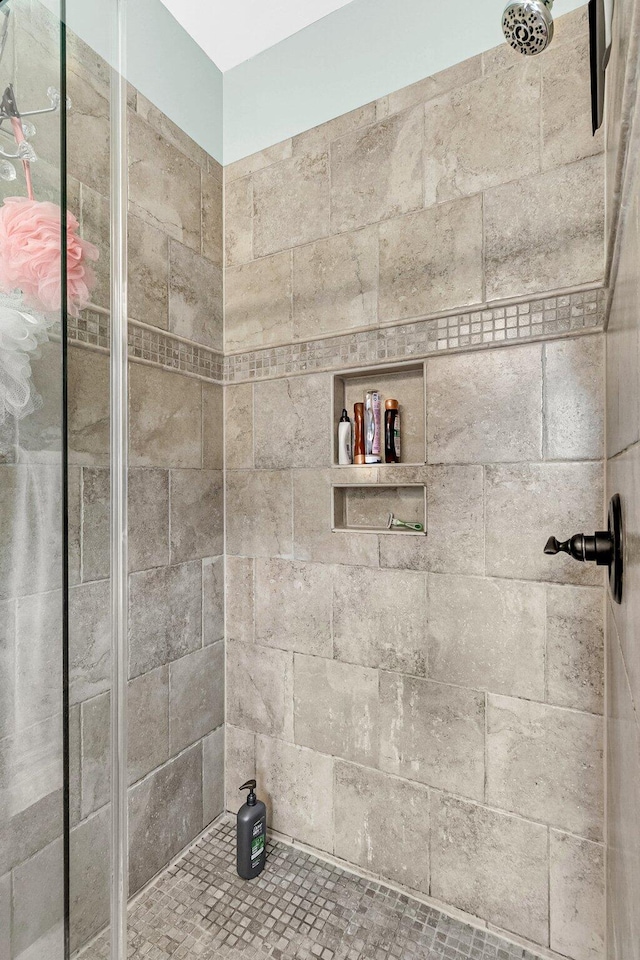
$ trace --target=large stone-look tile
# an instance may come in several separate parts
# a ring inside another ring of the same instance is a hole
[[[377,324],[378,246],[378,235],[375,226],[322,240],[293,250],[293,335],[295,339],[306,339]]]
[[[538,61],[532,57],[522,68],[520,64],[452,90],[441,97],[427,102],[425,106],[425,205],[478,193],[487,188],[513,179],[515,170],[520,177],[535,175],[540,171],[540,145],[539,128],[540,106],[540,69]]]
[[[110,584],[107,579],[72,587],[69,592],[69,690],[71,703],[79,703],[108,689],[111,681],[111,627]]]
[[[67,70],[67,92],[74,109],[69,111],[67,131],[67,143],[68,173],[75,179],[84,184],[88,184],[104,196],[108,196],[110,187],[110,132],[108,91],[104,97],[90,84],[80,77],[72,70]],[[40,144],[36,149],[40,155],[43,140],[38,137]],[[60,84],[59,76],[52,81],[54,86]],[[52,157],[50,162],[56,162]]]
[[[602,569],[589,564],[578,563],[568,556],[560,555],[551,557],[544,555],[543,548],[550,535],[565,539],[578,531],[603,529],[603,467],[596,463],[550,463],[546,464],[500,465],[487,467],[485,472],[486,536],[486,571],[487,575],[594,585],[602,584]]]
[[[0,956],[1,960],[11,960],[10,952],[11,948],[11,878],[9,873],[0,878]]]
[[[72,828],[70,843],[70,915],[71,947],[74,951],[84,945],[108,923],[110,908],[110,832],[111,820],[109,806]]]
[[[275,559],[257,559],[256,564],[256,640],[261,644],[318,656],[331,657],[333,652],[332,633],[332,601],[333,569],[325,564],[314,564]]]
[[[305,466],[328,467],[330,462],[332,439],[330,432],[330,403],[331,383],[330,376],[325,373],[259,382],[254,385],[254,437],[255,467],[261,469],[283,469],[292,468],[304,462]]]
[[[208,172],[203,169],[201,174],[202,182],[202,238],[201,253],[222,271],[223,265],[224,229],[224,191],[221,176],[216,172]]]
[[[11,942],[14,957],[18,957],[33,944],[55,927],[62,923],[64,914],[63,893],[63,852],[61,840],[56,840],[29,860],[14,869],[12,881],[12,907]]]
[[[85,818],[109,802],[111,777],[110,758],[111,729],[110,722],[110,693],[104,693],[80,704],[81,724],[81,818]]]
[[[82,481],[82,473],[81,468],[67,463],[68,524],[67,528],[68,548],[68,569],[69,585],[77,585],[81,579],[81,529],[82,495],[81,491]]]
[[[427,787],[395,778],[384,773],[336,760],[334,798],[336,815],[335,832],[335,856],[410,888],[428,895],[430,882],[429,859],[430,835],[430,797]]]
[[[444,790],[475,799],[483,799],[485,770],[484,752],[485,698],[481,693],[423,679],[382,672],[380,678],[380,768],[388,772]]]
[[[226,635],[228,639],[252,643],[255,637],[254,620],[255,577],[254,568],[255,562],[253,558],[226,556],[225,560],[226,570],[225,590],[226,594]]]
[[[170,754],[169,729],[169,669],[166,665],[135,678],[128,683],[128,707],[129,711],[128,732],[128,782],[134,783],[167,760]]]
[[[138,364],[130,364],[130,458],[132,466],[187,467],[200,467],[202,458],[201,384],[197,381],[172,372]]]
[[[539,700],[544,699],[545,675],[545,626],[546,598],[544,585],[516,581],[437,575],[429,575],[428,672],[432,679],[469,686],[488,691]]]
[[[292,330],[291,251],[225,269],[225,350],[229,352],[240,352],[292,341]]]
[[[15,630],[16,606],[14,601],[0,603],[0,740],[8,736],[13,732],[15,719]]]
[[[591,336],[546,343],[544,347],[544,389],[545,459],[558,460],[601,459],[604,453],[604,413],[605,407],[604,384],[605,367],[604,336]]]
[[[256,741],[256,773],[264,795],[271,827],[279,832],[328,852],[333,852],[333,759],[304,748],[265,736],[257,736]]]
[[[600,717],[537,703],[490,695],[488,700],[487,723],[487,767],[486,800],[493,805],[552,825],[590,839],[601,840],[603,815],[603,725]]]
[[[604,271],[603,248],[604,193],[602,156],[596,156],[487,190],[484,196],[485,250],[484,254],[486,295],[487,300],[538,293],[548,290],[600,281]]]
[[[399,570],[374,570],[346,567],[334,567],[334,654],[337,659],[372,667],[379,667],[425,676],[427,665],[427,600],[426,577],[422,572]]]
[[[129,598],[129,633],[130,647],[129,668],[130,676],[134,677],[164,663],[174,660],[200,647],[202,642],[202,585],[201,564],[196,561],[175,566],[163,567],[130,575]]]
[[[374,534],[357,534],[332,532],[333,519],[332,515],[331,486],[333,475],[330,470],[308,469],[295,469],[293,473],[293,504],[294,508],[293,527],[294,554],[296,559],[323,563],[348,564],[370,567],[378,567],[378,537]],[[360,479],[364,481],[375,482],[374,472],[358,466],[352,470],[342,470],[340,476],[341,482],[350,483]]]
[[[169,471],[156,469],[130,469],[128,479],[128,498],[129,568],[130,572],[162,566],[169,563]]]
[[[226,547],[228,555],[292,557],[292,546],[291,471],[226,471]]]
[[[171,240],[169,244],[169,329],[175,334],[219,351],[223,351],[223,301],[222,268],[183,244]]]
[[[550,830],[550,947],[561,954],[580,960],[604,960],[605,954],[604,939],[604,852],[602,845]]]
[[[317,751],[369,766],[377,766],[379,753],[378,696],[378,674],[375,670],[311,656],[296,654],[294,658],[294,721],[295,743],[309,747]]]
[[[33,791],[33,797],[26,797],[26,803],[10,819],[4,818],[0,826],[0,871],[4,874],[17,864],[24,862],[57,838],[61,836],[63,828],[64,799],[62,789],[62,747],[59,721],[56,721],[58,730],[50,740],[53,744],[55,764],[50,764],[44,772],[44,789]],[[26,768],[29,774],[40,773],[36,768],[33,756],[30,752],[26,758]],[[11,739],[5,739],[1,745],[11,744]],[[41,724],[35,728],[40,735]],[[32,744],[27,744],[29,750]]]
[[[202,465],[204,469],[215,470],[222,470],[225,465],[224,458],[224,394],[222,384],[202,383]]]
[[[110,578],[110,502],[111,490],[109,469],[86,467],[82,471],[81,493],[82,497],[81,518],[81,556],[82,560],[81,575],[84,582]],[[149,503],[149,498],[145,497],[145,502]]]
[[[419,209],[423,205],[422,159],[424,124],[423,109],[416,107],[344,136],[331,144],[331,224],[333,232],[340,232]]]
[[[378,101],[378,109],[384,107],[387,114],[392,114],[443,95],[448,91],[462,87],[471,82],[480,78],[482,74],[482,59],[480,55],[466,59],[432,75],[395,91]]]
[[[246,795],[239,792],[240,786],[249,779],[255,779],[256,771],[256,757],[255,734],[226,723],[225,728],[225,765],[226,795],[226,809],[235,814],[246,800]]]
[[[482,197],[470,197],[422,210],[405,217],[381,223],[380,231],[379,319],[384,323],[436,313],[446,310],[480,302],[482,298]]]
[[[209,558],[203,561],[202,568],[203,612],[203,644],[207,645],[224,639],[225,631],[225,560],[224,555],[216,558]]]
[[[225,728],[222,724],[219,728],[205,738],[202,743],[203,757],[203,827],[205,827],[224,811],[225,807]]]
[[[252,383],[227,384],[224,389],[225,395],[225,468],[232,469],[253,468],[254,462],[253,394],[254,387]]]
[[[547,586],[547,643],[546,647],[547,693],[546,698],[550,703],[595,713],[602,713],[604,696],[604,647],[603,624],[604,596],[602,588],[588,588],[565,586]]]
[[[225,186],[236,180],[247,176],[282,160],[292,157],[292,139],[288,139],[272,145],[247,157],[243,158],[224,167]]]
[[[199,166],[170,144],[139,116],[129,113],[129,203],[133,212],[174,239],[178,240],[199,252],[201,244],[201,172]]]
[[[210,733],[224,722],[224,693],[225,685],[224,642],[218,642],[172,662],[169,666],[169,712],[171,753],[175,754]]]
[[[203,168],[207,167],[207,158],[206,151],[193,140],[159,108],[148,99],[138,90],[136,94],[136,112],[170,144]]]
[[[201,832],[203,816],[202,777],[202,747],[197,744],[153,773],[131,789],[129,795],[130,851],[129,861],[130,895],[134,893]]]
[[[443,795],[432,794],[431,895],[444,902],[486,919],[504,929],[544,945],[548,943],[548,907],[549,885],[548,881],[547,828],[488,808]]]
[[[139,217],[129,215],[128,220],[128,309],[130,317],[166,330],[169,326],[168,303],[169,303],[168,240],[166,233],[152,226]]]
[[[194,470],[170,470],[170,528],[171,560],[173,564],[195,559],[219,556],[224,552],[224,500],[222,471]]]
[[[110,424],[109,401],[109,356],[78,347],[71,347],[68,351],[68,422],[69,458],[71,463],[100,466],[109,466],[109,436]]]
[[[388,534],[380,536],[380,567],[404,568],[456,574],[484,574],[484,478],[482,466],[473,465],[432,465],[415,472],[415,480],[424,479],[427,489],[427,537],[407,537]]]
[[[253,179],[249,176],[225,184],[224,196],[225,204],[225,261],[227,268],[252,260],[253,254]]]
[[[328,153],[293,157],[253,173],[253,253],[255,257],[261,257],[315,240],[328,235],[330,227],[330,178]]]
[[[427,361],[427,449],[429,463],[492,463],[542,459],[542,361],[540,345],[529,345],[515,348],[439,357]]]
[[[294,136],[292,140],[292,151],[294,156],[315,155],[326,153],[331,143],[341,137],[375,121],[377,117],[376,102],[369,102],[353,110],[335,117],[328,121]]]
[[[226,701],[227,719],[233,725],[288,740],[293,740],[293,653],[227,639],[227,686]]]
[[[19,730],[60,714],[62,710],[63,608],[62,590],[38,594],[16,600],[15,609],[7,604],[2,605],[10,618],[8,623],[0,628],[0,637],[6,636],[7,665],[13,667],[7,677],[2,679],[2,686],[10,686],[13,679],[13,690],[8,690],[11,707],[11,719]],[[6,713],[5,724],[9,719],[8,704],[0,709],[0,716]],[[15,657],[13,634],[15,628]]]

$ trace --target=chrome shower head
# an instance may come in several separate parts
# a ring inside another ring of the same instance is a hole
[[[507,4],[502,17],[502,28],[506,40],[514,49],[524,55],[536,55],[544,51],[552,41],[554,30],[553,18],[551,12],[553,0],[520,0],[520,2],[511,2]]]

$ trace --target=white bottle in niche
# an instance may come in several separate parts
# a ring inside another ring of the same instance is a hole
[[[352,425],[346,409],[343,409],[341,418],[338,427],[338,463],[341,465],[348,465],[352,464]]]

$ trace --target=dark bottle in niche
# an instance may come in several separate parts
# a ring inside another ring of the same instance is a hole
[[[400,420],[399,405],[397,399],[387,399],[385,402],[385,463],[399,463],[401,454],[400,427]]]
[[[252,879],[258,876],[264,868],[266,856],[266,807],[264,803],[257,799],[255,792],[256,780],[249,780],[238,789],[250,791],[246,802],[239,810],[237,816],[237,871],[239,876],[244,879]]]

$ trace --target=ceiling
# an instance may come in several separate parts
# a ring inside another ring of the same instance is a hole
[[[236,0],[231,3],[227,0],[161,0],[173,16],[223,72],[247,60],[338,9],[347,5],[351,0]]]

